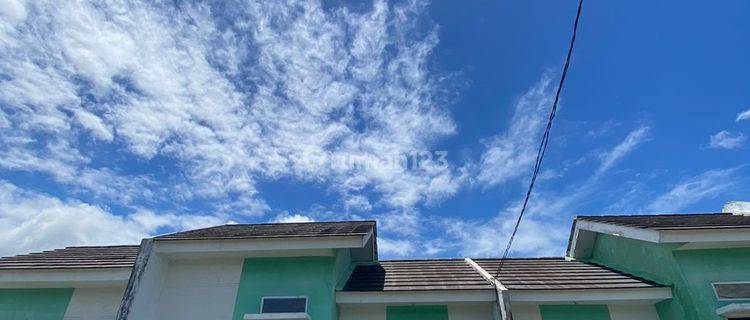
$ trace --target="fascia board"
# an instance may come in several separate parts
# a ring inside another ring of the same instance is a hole
[[[577,223],[577,229],[587,230],[599,233],[614,235],[639,240],[656,243],[660,243],[660,236],[659,232],[655,230],[618,225],[591,221],[579,220]]]
[[[262,238],[242,239],[224,239],[214,240],[210,239],[200,240],[183,240],[155,241],[155,252],[168,254],[189,253],[218,253],[281,250],[301,250],[326,249],[362,248],[366,234],[364,235],[317,237]]]
[[[510,290],[510,299],[512,303],[591,303],[614,302],[626,303],[629,302],[656,302],[672,298],[671,289],[667,287],[659,287],[657,288],[636,288],[614,289],[556,290]]]
[[[402,303],[438,303],[461,302],[495,302],[495,290],[446,290],[444,291],[390,291],[368,292],[336,292],[336,302],[341,304]]]
[[[130,277],[131,268],[105,268],[95,269],[51,269],[29,270],[6,270],[0,271],[0,288],[22,288],[26,287],[30,288],[51,287],[95,287],[106,286],[125,285]]]
[[[730,229],[724,228],[718,229],[666,230],[660,230],[660,242],[667,243],[709,242],[733,242],[750,241],[750,228],[734,228]]]

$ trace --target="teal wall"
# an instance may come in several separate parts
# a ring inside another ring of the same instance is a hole
[[[611,320],[608,308],[606,305],[540,305],[539,307],[542,320]]]
[[[386,306],[386,320],[448,320],[448,308],[444,305],[426,305],[422,306]]]
[[[686,283],[697,309],[700,319],[724,319],[716,315],[715,310],[730,303],[737,302],[750,302],[750,300],[718,301],[713,290],[712,283],[719,282],[750,281],[750,248],[735,248],[733,249],[691,250],[679,251],[674,251],[674,255],[685,279],[689,279]]]
[[[291,258],[249,258],[244,260],[233,316],[233,320],[241,320],[246,313],[260,313],[261,298],[265,296],[308,296],[308,312],[312,320],[334,320],[338,318],[337,307],[335,301],[335,288],[340,277],[339,273],[341,269],[348,268],[336,257],[295,257]]]
[[[588,260],[628,273],[667,285],[672,286],[673,298],[655,305],[661,320],[673,320],[724,319],[716,315],[715,309],[727,303],[718,303],[711,286],[711,282],[738,281],[750,281],[750,248],[691,250],[675,250],[679,244],[658,244],[598,233],[592,255]]]
[[[74,289],[70,288],[55,288],[53,289],[0,289],[0,319],[5,320],[59,320],[63,319],[65,313]]]

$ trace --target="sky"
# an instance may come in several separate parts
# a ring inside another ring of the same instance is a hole
[[[493,257],[501,255],[523,200],[539,142],[562,67],[576,9],[577,1],[293,1],[48,1],[0,0],[0,256],[76,245],[137,244],[142,237],[219,224],[377,219],[380,258]],[[750,80],[750,2],[743,0],[712,1],[617,1],[586,1],[574,54],[543,167],[511,256],[563,256],[574,215],[691,212],[718,212],[727,201],[750,200]]]

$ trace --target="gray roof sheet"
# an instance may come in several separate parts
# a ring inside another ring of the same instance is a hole
[[[381,261],[375,264],[357,266],[342,290],[347,291],[410,291],[433,290],[494,290],[493,286],[463,260],[394,260],[392,261]],[[594,289],[654,288],[661,285],[595,264],[576,261],[569,261],[563,258],[528,258],[526,259],[508,259],[498,277],[503,285],[512,290],[561,290]],[[496,275],[500,259],[474,259],[474,261],[492,275]]]
[[[630,215],[578,216],[575,220],[581,220],[599,222],[618,225],[640,228],[658,230],[684,230],[707,229],[740,228],[750,228],[750,216],[736,215],[728,213],[701,213],[699,214],[672,214]]]
[[[447,259],[443,260],[401,260],[381,261],[375,264],[360,265],[356,267],[342,290],[347,291],[412,291],[435,290],[492,290],[493,286],[487,281],[462,259]]]
[[[212,239],[233,239],[256,238],[301,237],[345,236],[358,235],[363,235],[373,231],[375,227],[375,221],[344,221],[340,222],[322,222],[288,223],[248,224],[238,224],[224,225],[175,233],[154,237],[158,240],[189,240]]]
[[[525,259],[508,259],[503,265],[502,271],[496,277],[503,285],[512,290],[560,290],[645,288],[660,287],[661,285],[596,264],[577,261],[569,261],[564,258],[527,258]],[[496,275],[501,259],[474,259],[475,262],[492,275]]]
[[[135,245],[126,245],[124,246],[89,246],[71,247],[21,255],[0,258],[0,270],[24,270],[47,269],[80,269],[103,268],[128,268],[132,267],[138,254],[139,246]]]

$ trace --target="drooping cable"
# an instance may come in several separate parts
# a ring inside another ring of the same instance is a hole
[[[566,58],[564,66],[548,119],[538,150],[534,167],[530,183],[526,193],[522,208],[501,259],[496,274],[497,278],[506,260],[524,215],[542,163],[547,147],[549,140],[551,128],[557,111],[557,107],[559,99],[567,74],[569,68],[575,42],[580,18],[582,12],[583,0],[579,0],[577,12]]]

